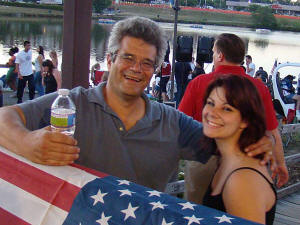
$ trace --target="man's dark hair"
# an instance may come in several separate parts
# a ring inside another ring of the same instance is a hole
[[[222,52],[224,56],[227,61],[233,63],[240,64],[243,62],[245,55],[245,44],[241,38],[234,34],[228,33],[223,33],[218,36],[215,41],[215,47],[216,45],[218,51]]]
[[[246,58],[250,59],[252,62],[252,57],[250,55],[246,55]]]
[[[31,44],[30,43],[29,41],[24,41],[24,48],[27,44]]]
[[[247,78],[241,76],[233,75],[225,75],[218,78],[209,85],[207,89],[203,100],[205,106],[207,99],[210,94],[215,88],[222,87],[225,91],[225,95],[227,103],[239,111],[241,115],[242,120],[247,123],[247,127],[243,130],[240,137],[238,141],[239,146],[241,151],[245,153],[245,148],[261,139],[265,134],[266,128],[264,107],[259,93],[257,89],[253,83]],[[256,158],[260,158],[263,156],[260,155]],[[251,98],[248,97],[251,96]]]
[[[259,67],[259,70],[263,70],[263,67]]]

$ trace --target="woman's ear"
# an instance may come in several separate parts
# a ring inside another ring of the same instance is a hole
[[[248,122],[244,121],[242,121],[240,125],[240,128],[243,129],[247,128],[248,126]]]

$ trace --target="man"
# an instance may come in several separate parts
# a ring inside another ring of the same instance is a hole
[[[276,146],[273,152],[277,161],[278,167],[276,172],[279,176],[277,185],[281,186],[288,181],[288,173],[284,159],[281,137],[277,128],[278,124],[275,115],[269,91],[261,81],[248,76],[240,65],[243,60],[245,53],[245,46],[243,41],[237,36],[233,34],[229,34],[225,33],[218,36],[213,47],[213,54],[214,72],[204,75],[199,76],[190,82],[179,106],[179,110],[199,121],[202,121],[203,98],[208,84],[218,76],[225,74],[233,74],[245,76],[255,84],[261,95],[265,107],[267,130],[270,130],[276,141]],[[189,201],[193,201],[198,203],[202,203],[202,198],[212,175],[215,171],[216,163],[216,157],[212,157],[207,166],[204,166],[199,163],[193,162],[187,162],[185,178],[186,180],[186,194]]]
[[[15,64],[16,62],[16,70],[18,74],[18,76],[17,99],[18,97],[17,103],[22,103],[22,99],[24,91],[25,86],[26,88],[26,84],[28,81],[29,97],[30,101],[34,98],[35,92],[34,78],[33,74],[32,65],[32,56],[31,45],[29,41],[25,41],[24,44],[24,50],[17,54]]]
[[[255,78],[259,78],[266,84],[268,81],[268,75],[266,71],[264,71],[263,67],[259,67],[259,71],[258,69],[257,72],[255,74]]]
[[[186,62],[176,62],[175,65],[175,78],[177,86],[177,92],[175,96],[176,101],[176,105],[178,106],[184,94],[184,93],[189,81],[188,77],[191,72],[192,72],[191,68],[190,63]]]
[[[246,55],[246,72],[249,76],[254,77],[255,69],[255,65],[256,64],[252,63],[252,57],[250,55]]]
[[[177,169],[179,159],[195,160],[205,162],[210,156],[210,150],[201,151],[198,140],[202,137],[202,125],[171,107],[148,100],[144,92],[151,79],[156,66],[161,65],[166,49],[166,42],[164,32],[156,23],[148,19],[140,17],[134,17],[119,22],[114,25],[108,42],[107,63],[109,72],[108,81],[90,89],[76,88],[72,90],[70,95],[76,106],[76,127],[74,138],[57,132],[52,132],[45,126],[49,125],[49,113],[50,107],[57,94],[53,93],[25,103],[0,110],[0,144],[12,151],[29,159],[34,162],[50,165],[66,165],[75,161],[80,164],[148,187],[162,191],[174,173]],[[269,148],[261,148],[262,151],[268,151],[271,147],[268,141]]]

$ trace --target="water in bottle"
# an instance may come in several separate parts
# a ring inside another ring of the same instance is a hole
[[[58,96],[54,101],[51,107],[51,117],[50,122],[51,126],[51,130],[61,132],[67,135],[73,135],[75,131],[75,127],[76,109],[74,104],[69,96],[69,90],[67,89],[59,89],[58,92]]]

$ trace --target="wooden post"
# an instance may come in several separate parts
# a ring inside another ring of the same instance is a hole
[[[62,68],[62,87],[70,89],[78,86],[82,86],[87,88],[89,85],[89,72],[90,52],[91,32],[92,4],[92,0],[64,0],[64,14],[63,37],[63,45]]]

